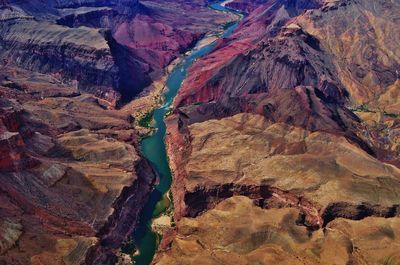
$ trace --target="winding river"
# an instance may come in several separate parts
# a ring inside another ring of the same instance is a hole
[[[157,249],[160,238],[151,228],[152,220],[165,212],[170,207],[170,202],[167,194],[170,188],[172,180],[171,172],[168,163],[164,140],[166,129],[164,118],[166,114],[170,109],[173,101],[178,92],[180,87],[186,76],[188,69],[195,60],[209,53],[216,46],[216,41],[203,47],[196,46],[174,69],[169,76],[166,85],[167,89],[164,95],[164,105],[154,111],[153,117],[154,121],[154,125],[158,130],[149,137],[142,140],[141,145],[144,156],[153,164],[159,175],[160,181],[152,193],[142,212],[139,225],[134,234],[134,239],[138,252],[133,259],[136,265],[147,265],[151,263]],[[221,1],[210,4],[210,7],[216,10],[235,13],[240,16],[240,14],[221,5]],[[226,37],[232,34],[239,22],[229,24],[229,25],[220,37]]]

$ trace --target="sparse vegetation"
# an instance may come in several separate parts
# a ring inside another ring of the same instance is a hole
[[[366,105],[364,104],[359,106],[358,106],[354,108],[350,109],[353,112],[357,112],[372,113],[376,113],[381,111],[379,111],[368,109],[370,108]],[[389,113],[385,111],[384,110],[383,114],[388,117],[395,118],[400,118],[400,115],[395,113]]]
[[[382,264],[383,265],[400,265],[392,256],[390,256],[386,258]]]
[[[176,227],[176,225],[173,214],[174,213],[174,209],[173,194],[171,188],[168,192],[168,196],[170,200],[170,205],[168,209],[167,210],[166,214],[170,216],[171,218],[171,227]]]
[[[229,22],[228,22],[224,24],[223,25],[223,29],[226,30],[230,27],[236,23],[236,21],[231,21]]]
[[[350,109],[351,111],[356,112],[365,112],[376,113],[376,111],[373,111],[369,109],[367,105],[363,104],[364,105],[357,106],[356,108],[352,109]]]
[[[387,113],[385,110],[384,115],[392,118],[400,118],[400,115],[399,114],[391,113]]]
[[[170,107],[166,113],[165,112],[165,117],[167,117],[173,113],[173,109],[171,108]]]
[[[151,123],[153,119],[154,110],[153,110],[149,112],[140,119],[138,123],[141,127],[147,128],[151,127]]]
[[[176,223],[175,223],[173,215],[171,217],[171,227],[176,227]]]
[[[171,204],[171,203],[167,195],[165,195],[162,197],[164,198],[157,202],[155,209],[153,213],[153,218],[159,217],[160,216],[164,213],[166,213],[169,211]]]

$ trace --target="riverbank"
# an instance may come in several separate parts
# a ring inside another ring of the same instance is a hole
[[[167,194],[170,189],[172,181],[172,177],[164,140],[166,132],[166,126],[164,122],[164,118],[169,112],[172,105],[173,101],[186,77],[187,72],[191,65],[198,59],[204,56],[213,50],[219,38],[227,36],[232,33],[237,26],[237,22],[222,24],[218,32],[212,32],[197,42],[196,46],[190,51],[185,54],[176,65],[169,67],[170,73],[164,85],[159,87],[161,92],[154,94],[153,100],[153,104],[143,105],[148,107],[148,112],[143,116],[144,110],[141,117],[146,117],[146,124],[150,125],[154,128],[151,134],[143,138],[141,144],[143,155],[152,163],[158,174],[160,180],[149,200],[145,206],[138,227],[134,234],[134,239],[136,246],[136,254],[132,257],[135,264],[146,265],[151,263],[162,238],[160,234],[170,230],[174,223],[172,218],[173,208],[172,198],[168,198]],[[222,7],[217,2],[209,6],[216,10],[231,13],[231,11]],[[240,15],[234,13],[239,21]],[[146,115],[152,112],[152,117]],[[157,106],[155,109],[150,106]]]
[[[221,6],[226,7],[226,5],[232,2],[234,2],[234,0],[227,0],[223,2],[222,1]]]
[[[163,103],[163,98],[162,96],[166,88],[166,83],[170,74],[177,65],[182,62],[185,56],[181,55],[170,63],[167,67],[163,75],[157,80],[156,80],[139,95],[139,96],[123,107],[123,111],[128,111],[133,119],[133,124],[138,133],[139,137],[146,137],[155,132],[154,124],[152,124],[152,119],[144,126],[140,123],[148,115],[152,113],[156,108],[160,107]]]
[[[152,135],[156,131],[154,121],[151,117],[154,110],[162,106],[165,102],[164,95],[168,89],[167,82],[174,69],[184,62],[186,58],[191,56],[193,52],[200,50],[207,46],[214,44],[227,30],[231,26],[238,20],[242,18],[238,13],[232,13],[238,18],[227,21],[216,30],[211,31],[197,41],[196,45],[189,51],[181,55],[175,59],[166,67],[163,75],[157,80],[153,81],[151,85],[144,89],[142,93],[121,109],[132,114],[133,124],[138,133],[141,138],[144,138]],[[230,13],[213,7],[210,4],[210,8],[223,12]]]

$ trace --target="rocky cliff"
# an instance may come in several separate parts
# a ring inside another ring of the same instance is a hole
[[[141,3],[135,0],[113,1],[94,1],[8,1],[0,6],[0,57],[2,65],[15,66],[42,73],[60,74],[65,81],[78,85],[79,89],[95,94],[111,101],[120,100],[124,103],[128,102],[161,76],[165,67],[195,43],[200,36],[217,28],[219,24],[230,19],[228,15],[222,15],[210,9],[200,1],[191,2],[183,1],[166,5],[164,1],[145,1]]]
[[[252,7],[237,7],[250,12],[231,36],[220,41],[212,53],[193,64],[183,86],[175,100],[173,114],[167,118],[167,144],[173,176],[174,219],[177,226],[165,233],[155,264],[233,264],[275,263],[280,264],[372,264],[395,263],[400,261],[396,248],[399,223],[398,189],[400,189],[398,91],[399,46],[394,41],[399,32],[396,17],[400,9],[398,2],[375,1],[271,1]],[[231,1],[232,7],[240,1]]]
[[[149,162],[142,157],[139,142],[139,137],[134,125],[133,110],[128,106],[122,109],[117,109],[117,100],[130,100],[159,77],[170,62],[184,52],[202,35],[217,29],[218,25],[229,20],[231,16],[212,11],[202,2],[181,2],[171,6],[163,1],[147,1],[140,4],[136,1],[1,1],[0,12],[0,235],[0,264],[26,265],[63,264],[112,264],[120,247],[130,239],[136,226],[140,213],[158,178]],[[176,10],[190,14],[182,20],[178,20]]]
[[[1,133],[0,147],[2,151],[0,167],[1,197],[2,203],[0,209],[2,235],[1,242],[1,261],[5,264],[82,264],[87,259],[87,264],[104,264],[133,231],[141,209],[144,204],[156,178],[152,169],[135,148],[136,142],[135,132],[129,121],[130,115],[113,109],[109,103],[92,95],[82,93],[52,77],[20,69],[2,68],[1,78],[2,83],[0,87]],[[87,258],[86,253],[96,253],[96,258]]]
[[[5,21],[0,24],[1,40],[0,59],[6,64],[15,64],[22,65],[26,69],[39,72],[59,74],[67,80],[77,80],[77,85],[81,89],[102,95],[107,99],[107,92],[112,93],[114,87],[116,87],[118,78],[118,68],[115,64],[114,60],[107,42],[104,38],[103,34],[97,29],[71,29],[45,22],[39,22],[29,19],[22,19],[17,22],[14,20]]]

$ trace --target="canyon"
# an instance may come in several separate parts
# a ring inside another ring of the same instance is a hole
[[[400,44],[400,2],[381,0],[231,0],[222,2],[175,0],[71,0],[0,0],[0,264],[11,265],[140,264],[400,264]]]
[[[65,80],[74,80],[79,89],[95,94],[110,101],[115,100],[126,103],[141,92],[162,74],[163,69],[183,52],[194,45],[199,37],[215,29],[229,18],[207,8],[207,3],[202,1],[178,1],[166,5],[164,1],[144,1],[140,2],[132,0],[120,1],[53,1],[18,1],[10,0],[1,6],[1,40],[1,60],[35,72],[58,74]]]
[[[220,40],[213,51],[193,64],[183,85],[175,99],[173,113],[166,118],[167,130],[166,145],[173,177],[172,190],[174,205],[174,227],[165,232],[154,264],[397,264],[400,260],[398,253],[399,213],[399,110],[399,78],[400,56],[398,16],[400,8],[399,2],[354,0],[324,1],[229,1],[226,5],[248,13],[231,36]]]
[[[151,163],[143,156],[140,143],[138,120],[147,109],[137,107],[134,98],[140,101],[150,93],[158,93],[153,84],[167,74],[167,66],[189,49],[204,35],[221,31],[223,24],[231,20],[232,16],[208,8],[206,2],[196,2],[182,1],[167,5],[164,1],[15,1],[1,1],[0,10],[0,151],[0,199],[0,264],[114,264],[124,244],[130,240],[140,218],[140,214],[160,177]],[[149,97],[144,105],[154,106],[156,98]]]

